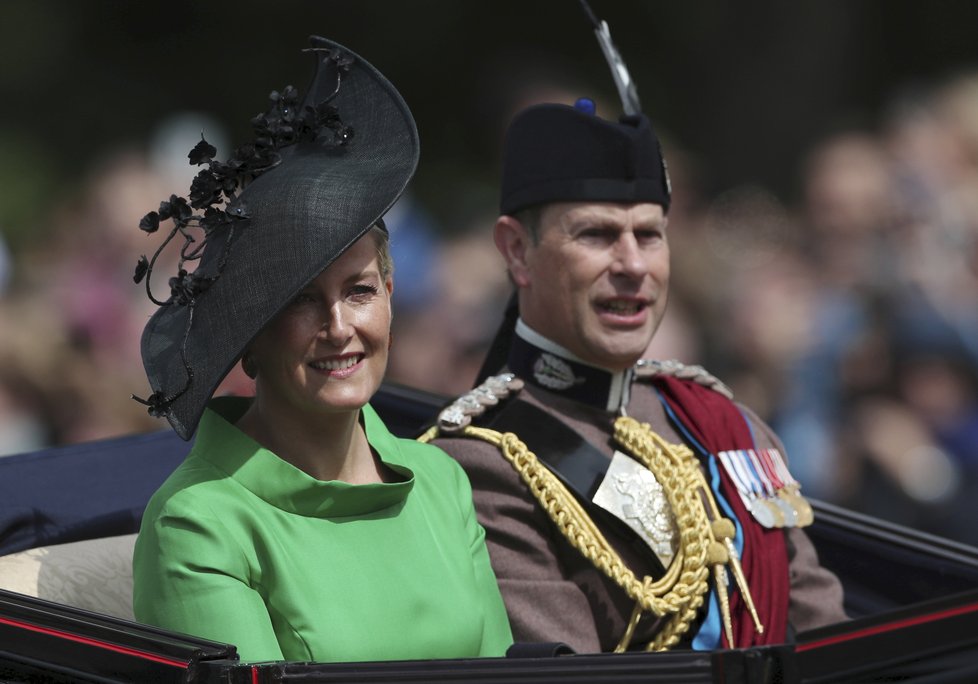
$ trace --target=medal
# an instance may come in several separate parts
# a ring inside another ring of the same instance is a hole
[[[765,453],[749,449],[746,453],[754,469],[762,483],[766,496],[766,500],[782,512],[784,522],[784,526],[792,527],[797,525],[797,514],[791,503],[782,496],[783,487],[781,482],[767,458]]]
[[[760,525],[766,528],[784,527],[785,523],[784,514],[781,508],[768,499],[765,493],[764,486],[751,463],[746,451],[742,450],[721,451],[718,455],[721,462],[737,489],[746,508]]]
[[[778,450],[773,448],[765,450],[766,456],[783,484],[783,497],[790,502],[796,513],[798,527],[804,527],[812,524],[814,520],[814,513],[810,504],[800,493],[801,485],[791,474],[783,457]]]
[[[791,502],[784,495],[784,491],[779,491],[772,500],[783,512],[786,527],[794,527],[798,525],[798,515]]]
[[[766,528],[770,528],[779,527],[778,522],[773,511],[767,504],[767,502],[761,499],[752,499],[747,505],[748,509],[757,521]]]

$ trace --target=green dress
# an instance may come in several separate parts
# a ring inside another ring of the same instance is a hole
[[[134,555],[134,611],[140,622],[235,645],[242,660],[357,661],[502,656],[513,640],[484,542],[484,532],[475,517],[469,483],[462,469],[439,449],[391,435],[369,404],[361,410],[368,441],[386,465],[405,479],[399,482],[362,485],[316,480],[257,444],[233,425],[247,407],[247,399],[227,398],[212,401],[203,418],[191,453],[153,496],[145,512]]]

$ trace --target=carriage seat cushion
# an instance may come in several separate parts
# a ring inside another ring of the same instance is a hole
[[[136,534],[130,534],[34,548],[0,557],[0,588],[50,601],[134,621],[132,605],[132,557]]]

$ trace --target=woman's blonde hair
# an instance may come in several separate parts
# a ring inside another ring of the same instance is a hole
[[[374,241],[376,248],[379,268],[381,277],[385,281],[392,276],[394,267],[390,249],[390,240],[389,233],[376,224],[370,229],[369,234]]]

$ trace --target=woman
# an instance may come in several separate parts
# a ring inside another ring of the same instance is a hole
[[[255,120],[256,144],[239,149],[228,163],[213,162],[214,149],[202,141],[189,156],[206,167],[192,185],[189,203],[175,196],[145,218],[141,227],[155,232],[162,217],[176,223],[167,240],[184,238],[179,272],[170,282],[171,294],[147,325],[142,342],[144,363],[154,393],[145,401],[153,414],[165,416],[184,439],[198,430],[191,454],[152,498],[145,513],[134,556],[134,607],[137,620],[235,645],[242,660],[339,661],[463,657],[503,654],[512,637],[472,505],[469,484],[460,468],[441,451],[391,435],[367,402],[383,380],[390,342],[392,269],[382,216],[402,192],[417,163],[417,134],[408,110],[393,87],[365,61],[331,42],[313,37],[313,51],[319,59],[316,76],[303,104],[292,89],[272,94],[273,110]],[[255,383],[255,398],[208,398],[238,358]],[[151,276],[155,259],[141,259],[137,279]],[[205,245],[202,249],[188,226],[201,226]],[[183,268],[187,260],[200,260],[193,274]]]

